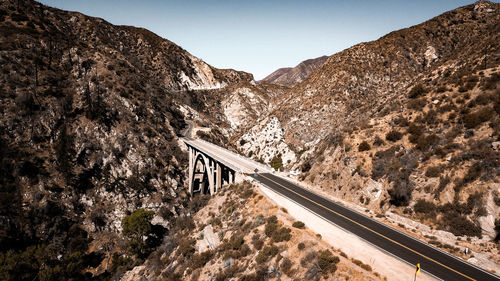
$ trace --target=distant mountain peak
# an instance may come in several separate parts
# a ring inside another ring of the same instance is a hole
[[[316,58],[305,60],[298,64],[297,66],[293,67],[280,68],[261,80],[261,82],[266,82],[291,87],[301,82],[309,76],[313,72],[321,66],[328,58],[328,56],[324,56]]]

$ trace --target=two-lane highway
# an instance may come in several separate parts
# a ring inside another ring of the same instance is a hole
[[[443,280],[500,280],[500,277],[485,271],[449,254],[439,250],[421,241],[407,235],[366,216],[331,201],[310,191],[306,190],[282,178],[269,173],[261,173],[263,174],[252,175],[253,178],[280,194],[294,201],[334,224],[360,237],[370,243],[396,256],[410,264],[415,265],[420,262],[422,270],[427,272]]]

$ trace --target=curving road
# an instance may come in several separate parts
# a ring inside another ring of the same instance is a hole
[[[410,264],[415,265],[419,262],[422,270],[442,280],[464,280],[468,281],[475,280],[500,280],[500,277],[485,271],[464,261],[394,229],[364,215],[329,200],[321,196],[300,187],[282,178],[269,173],[263,173],[250,175],[256,180],[282,195],[294,201],[327,220],[392,254]]]
[[[464,280],[468,281],[475,280],[500,280],[499,276],[492,274],[449,254],[442,251],[424,242],[409,236],[362,214],[331,201],[271,173],[272,169],[259,163],[218,146],[199,139],[194,139],[187,137],[183,141],[241,173],[247,174],[276,192],[304,207],[326,220],[356,235],[370,243],[408,263],[414,265],[420,263],[422,270],[442,280]],[[189,126],[185,133],[189,133],[193,126]],[[258,168],[259,174],[253,173]]]

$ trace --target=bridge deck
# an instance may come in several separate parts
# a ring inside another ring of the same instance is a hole
[[[235,153],[223,148],[205,141],[199,139],[185,138],[181,138],[185,143],[199,150],[215,160],[236,171],[241,173],[252,174],[257,168],[261,172],[272,172],[272,168],[270,167],[252,160]]]

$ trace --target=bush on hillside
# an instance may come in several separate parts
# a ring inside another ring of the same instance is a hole
[[[435,212],[436,210],[436,206],[433,202],[427,201],[423,199],[419,199],[415,205],[414,204],[414,209],[415,213],[431,214]]]
[[[324,250],[319,253],[318,260],[318,265],[321,269],[323,273],[327,273],[334,272],[337,270],[337,263],[339,263],[340,259],[336,256],[335,256],[328,250]]]
[[[275,169],[275,170],[279,170],[283,165],[282,159],[280,155],[276,156],[271,160],[269,164],[271,164],[269,165]]]
[[[304,223],[300,221],[297,221],[293,223],[292,226],[296,228],[302,229],[306,226],[305,225]]]
[[[369,142],[364,141],[360,143],[358,149],[358,151],[363,152],[361,151],[366,151],[371,149],[371,146],[367,143]]]
[[[474,236],[481,237],[481,228],[477,225],[472,222],[466,217],[461,215],[457,215],[452,213],[448,213],[443,215],[442,221],[442,225],[444,225],[446,230],[447,230],[458,236]]]
[[[393,142],[397,141],[401,139],[403,135],[398,131],[394,130],[390,130],[386,135],[386,139],[389,141]]]
[[[408,95],[409,98],[414,99],[419,97],[425,94],[427,91],[422,84],[417,84],[417,85],[413,87],[410,91]]]

